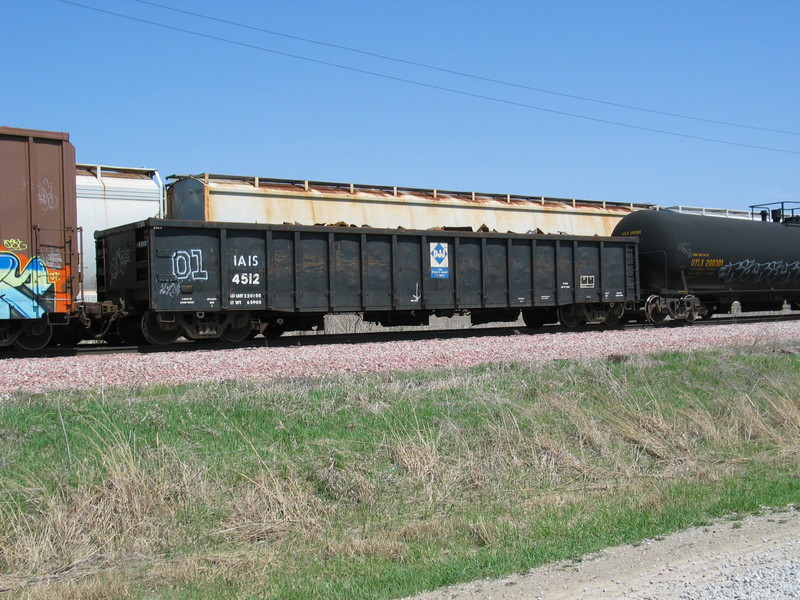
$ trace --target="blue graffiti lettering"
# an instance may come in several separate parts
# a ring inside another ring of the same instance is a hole
[[[54,286],[50,281],[45,263],[38,257],[31,259],[27,266],[22,270],[19,257],[12,253],[0,252],[0,319],[19,318],[41,318],[45,313],[54,311]]]

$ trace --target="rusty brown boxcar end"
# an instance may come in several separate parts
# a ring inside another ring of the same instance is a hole
[[[67,133],[0,127],[0,346],[15,345],[24,350],[40,349],[50,341],[53,323],[64,323],[68,320],[79,285],[79,254],[76,215],[75,151]]]

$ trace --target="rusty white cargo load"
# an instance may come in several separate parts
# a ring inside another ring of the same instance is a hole
[[[293,223],[305,225],[340,224],[387,228],[429,229],[442,227],[479,229],[483,226],[493,231],[522,233],[539,230],[545,233],[568,233],[574,235],[609,235],[619,220],[632,211],[654,208],[652,204],[602,202],[513,195],[461,192],[382,186],[202,174],[193,176],[171,175],[167,187],[167,217],[190,220],[274,224]]]
[[[81,299],[87,302],[95,302],[97,298],[96,264],[93,232],[162,215],[163,184],[157,170],[152,169],[83,164],[77,164],[76,169],[77,208],[78,222],[82,228],[82,239],[83,259],[82,270],[83,278]]]

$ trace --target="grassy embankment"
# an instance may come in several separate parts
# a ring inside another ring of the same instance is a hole
[[[738,352],[670,353],[623,362],[559,362],[546,366],[504,365],[445,372],[402,373],[251,384],[236,383],[17,396],[0,404],[0,590],[0,598],[391,598],[460,581],[521,571],[549,560],[578,556],[605,546],[661,535],[714,517],[800,501],[800,357],[752,347]]]

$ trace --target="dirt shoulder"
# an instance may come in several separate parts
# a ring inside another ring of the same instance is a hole
[[[735,521],[721,520],[712,525],[680,532],[659,540],[648,540],[640,544],[611,548],[586,557],[582,561],[557,563],[535,569],[526,574],[459,585],[416,596],[413,600],[458,600],[540,599],[544,600],[613,599],[640,600],[660,598],[800,598],[800,512],[794,508]]]

